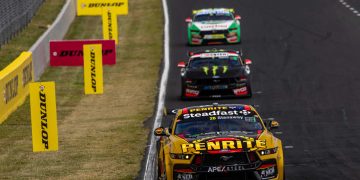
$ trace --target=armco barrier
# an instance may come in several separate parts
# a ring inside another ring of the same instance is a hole
[[[49,40],[59,40],[63,38],[76,15],[76,0],[67,0],[67,1],[60,13],[54,22],[51,26],[37,41],[30,49],[33,54],[33,61],[35,80],[38,80],[42,74],[49,65]]]
[[[20,56],[4,69],[0,73],[0,91],[2,95],[0,99],[0,124],[14,111],[23,103],[25,99],[29,92],[29,83],[33,81],[33,77],[32,57],[31,52],[23,52]]]

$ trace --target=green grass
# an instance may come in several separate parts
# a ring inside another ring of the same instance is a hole
[[[148,129],[144,128],[143,122],[151,116],[154,108],[157,90],[156,86],[162,52],[162,33],[163,23],[161,2],[154,0],[129,0],[129,16],[119,16],[119,46],[117,50],[117,65],[104,67],[104,95],[83,95],[83,69],[79,67],[64,67],[48,68],[42,77],[41,81],[56,81],[59,138],[59,151],[50,153],[32,153],[30,117],[28,100],[0,126],[0,177],[20,179],[50,179],[133,179],[137,176],[145,150],[147,139]],[[102,37],[101,17],[77,17],[66,36],[67,39],[98,39]]]

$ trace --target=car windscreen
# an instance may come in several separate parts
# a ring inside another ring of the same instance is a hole
[[[176,125],[175,130],[175,134],[184,137],[188,137],[200,135],[230,133],[257,133],[258,130],[262,130],[264,129],[260,120],[257,114],[252,113],[245,115],[237,114],[233,113],[232,115],[224,115],[206,116],[202,116],[201,113],[196,113],[188,115],[182,117],[183,120],[179,120]]]
[[[200,14],[195,16],[194,18],[194,22],[211,21],[224,21],[233,20],[233,15],[229,13],[221,13],[217,14]]]
[[[239,57],[235,56],[226,56],[224,57],[206,58],[193,58],[189,63],[189,68],[198,68],[214,66],[227,66],[231,67],[236,66],[241,66],[240,59],[239,61]]]

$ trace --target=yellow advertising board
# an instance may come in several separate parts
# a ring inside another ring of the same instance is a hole
[[[32,56],[32,52],[23,52],[20,56],[15,59],[12,63],[2,70],[0,72],[0,95],[1,93],[0,100],[0,124],[4,122],[8,116],[20,106],[25,100],[29,92],[29,83],[33,81],[34,74],[33,73]]]
[[[114,9],[114,13],[118,15],[127,15],[128,13],[128,0],[77,0],[77,14],[78,16],[91,15],[102,15],[102,8],[110,8]]]
[[[103,76],[102,55],[102,45],[100,44],[91,44],[89,45],[85,45],[83,46],[84,68],[84,84],[85,94],[103,94]]]
[[[105,8],[104,7],[102,16],[103,34],[103,39],[108,40],[115,40],[115,44],[118,44],[118,32],[117,15],[113,12],[115,12],[115,9],[113,8]]]
[[[31,114],[32,134],[33,148],[33,152],[37,152],[58,151],[58,140],[57,117],[56,103],[55,82],[37,82],[35,83],[30,83],[30,98]]]

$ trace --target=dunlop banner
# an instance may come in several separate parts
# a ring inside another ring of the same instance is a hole
[[[113,8],[115,13],[118,15],[127,15],[128,13],[128,0],[77,0],[77,14],[78,16],[89,15],[102,15],[102,8]]]
[[[0,72],[0,95],[1,93],[0,100],[0,124],[4,122],[8,116],[20,106],[25,100],[29,92],[29,82],[32,82],[34,77],[32,61],[32,52],[23,52],[20,56],[16,58],[13,62]]]
[[[93,44],[91,45],[84,45],[84,80],[85,94],[103,94],[103,77],[102,56],[102,48],[101,44]]]
[[[58,150],[58,140],[57,117],[56,105],[55,82],[37,82],[30,84],[30,98],[31,114],[32,134],[33,148],[33,152],[56,151]]]
[[[50,66],[83,66],[83,45],[88,44],[102,44],[103,64],[106,65],[112,65],[116,64],[116,51],[115,40],[54,40],[50,42]]]
[[[104,8],[103,11],[102,17],[103,35],[103,39],[110,40],[115,40],[115,44],[118,44],[118,32],[117,15],[113,12],[115,12],[115,9],[113,8]]]

